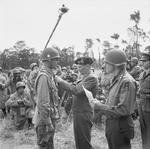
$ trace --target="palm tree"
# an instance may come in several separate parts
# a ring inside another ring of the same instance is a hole
[[[104,41],[103,44],[104,50],[103,51],[103,55],[106,55],[107,52],[112,49],[111,47],[111,43],[108,41]]]
[[[139,38],[138,40],[139,36],[139,32],[138,34],[139,27],[138,26],[141,18],[140,15],[140,11],[138,10],[136,11],[134,11],[130,16],[130,20],[134,22],[136,24],[132,27],[134,28],[131,30],[133,33],[135,37],[135,42],[134,40],[133,46],[135,43],[136,47],[135,45],[136,53],[136,54],[139,59],[139,55],[138,52],[139,54],[138,49],[139,49],[138,42]]]
[[[85,45],[86,43],[85,48],[84,56],[89,56],[91,50],[92,58],[94,58],[94,54],[92,48],[93,44],[93,40],[91,38],[87,38],[85,41]]]
[[[98,59],[100,67],[101,67],[101,59],[100,46],[101,41],[98,37],[96,40],[98,43],[99,44],[98,49],[99,58]]]
[[[113,33],[115,34],[111,35],[111,39],[112,38],[116,40],[118,40],[120,36],[118,33]]]

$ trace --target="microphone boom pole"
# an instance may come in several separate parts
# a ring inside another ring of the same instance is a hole
[[[49,37],[47,42],[46,43],[45,48],[43,49],[47,48],[48,44],[49,44],[50,40],[52,37],[61,19],[64,13],[65,15],[66,11],[67,13],[69,9],[66,7],[64,6],[66,5],[62,5],[62,8],[59,9],[60,13],[58,17],[58,19],[55,26],[54,25],[54,30],[53,28],[52,32]]]

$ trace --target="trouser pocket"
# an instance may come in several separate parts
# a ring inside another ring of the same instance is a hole
[[[133,139],[134,137],[134,124],[131,116],[126,116],[128,117],[121,117],[119,120],[119,125],[120,131],[123,135],[125,137],[129,139]]]

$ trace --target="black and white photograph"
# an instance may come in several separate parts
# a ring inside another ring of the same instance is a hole
[[[150,0],[0,0],[0,149],[150,149]]]

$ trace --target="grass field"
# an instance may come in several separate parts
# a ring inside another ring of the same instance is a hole
[[[30,130],[18,131],[18,132],[13,130],[12,126],[8,120],[4,120],[0,122],[0,149],[36,149],[36,135],[34,129]],[[68,124],[61,126],[63,125],[58,124],[55,135],[54,143],[55,145],[55,149],[75,149],[75,145],[74,140],[72,123],[70,121]],[[99,127],[101,128],[95,128],[97,127],[93,126],[92,135],[92,144],[94,148],[95,149],[108,149],[107,144],[107,143],[104,132],[104,126]],[[135,137],[132,141],[132,148],[135,149],[142,149],[141,146],[141,139],[140,134],[139,123],[137,120],[135,123]]]

